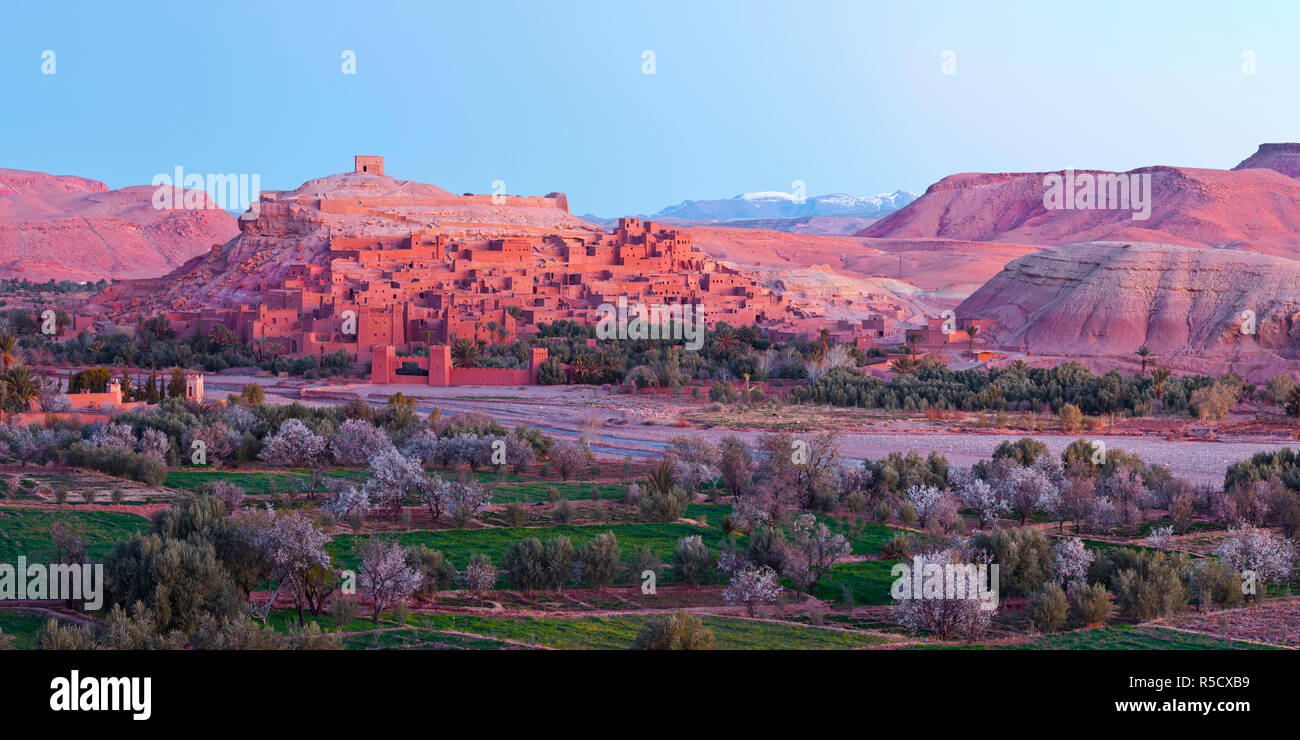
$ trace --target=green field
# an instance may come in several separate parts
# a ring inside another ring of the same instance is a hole
[[[626,491],[627,483],[587,483],[541,479],[507,473],[500,474],[488,471],[451,471],[428,469],[444,476],[465,475],[479,481],[493,489],[493,503],[526,502],[540,502],[559,497],[571,500],[586,500],[598,498],[606,500],[622,500]],[[292,469],[281,472],[260,471],[248,472],[186,469],[171,471],[166,478],[165,487],[196,493],[205,484],[221,480],[229,481],[241,487],[249,495],[298,494],[309,477],[309,471],[305,469]],[[332,468],[327,471],[328,477],[347,480],[358,486],[363,484],[369,475],[364,469]],[[409,504],[419,503],[412,499]]]
[[[628,559],[633,548],[648,548],[654,551],[665,564],[669,563],[677,542],[683,536],[700,535],[706,545],[716,552],[725,538],[717,528],[704,528],[682,523],[636,523],[590,526],[558,525],[560,526],[404,532],[391,536],[400,544],[407,547],[422,545],[441,552],[458,568],[463,568],[473,554],[487,554],[497,566],[501,566],[504,554],[511,543],[531,536],[544,540],[563,535],[570,539],[575,548],[605,532],[613,532],[618,539],[624,560]],[[355,569],[359,566],[359,555],[371,535],[341,534],[330,543],[330,550],[340,568]],[[664,573],[664,582],[672,582],[671,570]]]
[[[0,631],[7,637],[12,638],[12,644],[15,649],[33,649],[36,644],[36,635],[40,627],[46,622],[48,618],[27,613],[20,613],[8,610],[0,610]]]
[[[467,632],[530,645],[561,649],[629,649],[642,626],[650,617],[643,615],[626,615],[595,617],[532,619],[524,618],[488,618],[470,615],[416,614],[409,622],[416,627],[432,630]],[[703,616],[702,620],[715,635],[715,647],[721,649],[837,649],[869,647],[889,642],[885,637],[796,624],[711,616]]]
[[[1271,649],[1266,646],[1208,636],[1196,635],[1151,625],[1117,625],[1074,632],[1040,636],[1020,645],[998,646],[1014,649],[1132,650],[1171,650]]]
[[[533,619],[518,617],[486,617],[477,615],[415,613],[402,628],[385,619],[376,625],[363,618],[344,627],[344,646],[350,649],[492,649],[526,647],[562,649],[629,649],[649,616],[632,614],[613,616]],[[885,637],[793,623],[711,616],[701,616],[702,620],[715,636],[715,647],[721,649],[845,649],[872,647],[890,641]],[[296,623],[296,616],[290,610],[272,613],[268,623],[283,631]],[[334,631],[334,626],[328,616],[316,618],[308,615],[307,622],[318,622],[325,631]]]
[[[347,650],[397,649],[442,650],[488,650],[509,649],[519,647],[496,639],[456,634],[435,630],[419,629],[407,627],[368,633],[350,634],[344,637],[343,644]]]
[[[861,561],[835,564],[818,585],[815,595],[821,600],[839,605],[843,604],[843,591],[846,586],[852,591],[854,604],[859,605],[891,605],[890,588],[894,579],[890,572],[895,561]]]
[[[87,542],[89,555],[92,560],[100,560],[109,553],[116,542],[149,528],[150,521],[137,515],[114,512],[5,508],[0,510],[0,562],[12,562],[22,554],[30,560],[52,557],[51,527],[57,522],[76,529]]]
[[[930,645],[917,647],[924,649],[962,648],[967,649],[1052,650],[1241,650],[1273,649],[1269,646],[1183,632],[1152,625],[1112,625],[1110,626],[1036,636],[1024,642],[988,646],[980,645],[967,646],[961,645],[946,646]]]
[[[228,481],[242,487],[247,494],[259,495],[297,493],[301,491],[303,483],[307,480],[309,471],[301,469],[278,472],[242,472],[219,470],[185,470],[170,471],[164,483],[166,487],[197,493],[204,484],[222,480]],[[362,482],[366,476],[366,471],[337,468],[326,471],[330,477]]]

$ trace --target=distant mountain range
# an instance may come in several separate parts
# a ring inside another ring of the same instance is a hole
[[[740,219],[768,219],[836,216],[868,216],[878,218],[900,208],[917,199],[917,195],[901,190],[892,193],[873,196],[856,196],[843,193],[809,197],[800,199],[789,193],[771,191],[741,194],[733,198],[717,200],[688,200],[661,210],[655,215],[665,218],[719,222]]]
[[[726,199],[708,200],[688,200],[665,208],[654,214],[642,214],[642,217],[679,225],[708,224],[807,233],[852,233],[916,200],[918,195],[899,190],[892,193],[870,196],[858,196],[841,193],[800,198],[790,193],[771,191],[747,193]],[[590,222],[607,225],[617,221],[588,214],[581,217]]]

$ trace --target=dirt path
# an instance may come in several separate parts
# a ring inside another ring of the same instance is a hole
[[[96,512],[104,512],[132,514],[150,520],[157,511],[170,508],[170,504],[141,504],[137,505],[91,504],[56,504],[37,502],[0,500],[0,508],[38,510],[61,513]]]

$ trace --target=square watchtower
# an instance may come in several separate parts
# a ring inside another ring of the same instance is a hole
[[[354,173],[361,174],[384,175],[384,166],[383,157],[379,156],[356,155],[354,158]]]

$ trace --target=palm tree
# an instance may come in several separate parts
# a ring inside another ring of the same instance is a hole
[[[1171,375],[1171,371],[1166,367],[1157,366],[1153,368],[1153,373],[1152,377],[1156,391],[1158,401],[1162,402],[1163,396],[1164,385]]]
[[[1151,352],[1147,346],[1143,345],[1134,353],[1142,358],[1141,373],[1144,377],[1148,361]]]
[[[905,375],[914,372],[918,366],[918,362],[912,357],[904,356],[894,360],[889,364],[889,369],[897,375]]]
[[[735,349],[737,343],[735,335],[730,326],[723,324],[715,329],[713,340],[713,348],[716,355],[726,355]]]
[[[577,382],[582,383],[587,382],[589,375],[594,372],[594,368],[592,360],[588,353],[581,353],[573,356],[571,363],[574,378]]]
[[[12,333],[6,333],[0,336],[0,354],[2,354],[3,366],[3,371],[7,373],[9,371],[16,359],[13,353],[16,345],[17,339]]]
[[[662,459],[648,471],[646,481],[647,488],[652,492],[659,493],[668,493],[677,485],[675,467],[666,459]]]
[[[21,412],[30,410],[31,402],[39,394],[39,385],[36,377],[30,368],[25,366],[17,366],[6,372],[4,380],[8,393],[8,398],[6,404],[9,410]]]
[[[920,332],[908,331],[906,335],[910,354],[912,359],[915,360],[917,347],[916,346],[923,337],[924,335]]]
[[[969,337],[970,341],[970,351],[973,356],[974,354],[974,344],[976,336],[979,332],[979,327],[972,324],[965,329],[965,330]]]
[[[479,351],[477,343],[468,338],[457,338],[452,346],[451,353],[453,361],[453,367],[460,368],[472,368],[477,367],[479,360]]]

